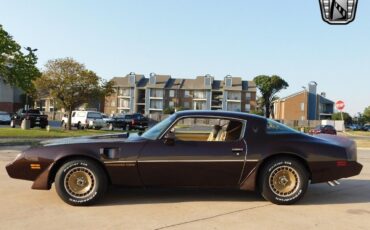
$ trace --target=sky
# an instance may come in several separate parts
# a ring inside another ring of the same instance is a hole
[[[277,95],[283,97],[301,90],[312,80],[318,83],[318,92],[325,92],[328,98],[334,101],[341,100],[345,102],[345,111],[353,115],[364,110],[370,103],[370,1],[359,0],[355,22],[344,26],[330,25],[322,21],[318,0],[307,0],[303,1],[291,0],[280,1],[272,0],[257,1],[239,0],[181,0],[129,1],[65,0],[61,1],[39,0],[22,0],[12,1],[0,0],[0,22],[6,31],[12,35],[16,41],[24,47],[28,46],[38,49],[37,53],[39,60],[38,66],[42,69],[48,60],[57,58],[72,57],[105,79],[110,79],[115,76],[123,76],[130,72],[148,75],[152,72],[159,74],[168,74],[173,77],[192,78],[198,75],[210,74],[217,79],[222,79],[225,75],[240,76],[245,80],[251,80],[258,75],[279,75],[288,82],[289,87]]]

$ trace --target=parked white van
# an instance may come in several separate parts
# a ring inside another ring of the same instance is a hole
[[[82,128],[86,128],[101,129],[101,128],[106,126],[106,124],[102,117],[102,115],[100,112],[92,111],[72,111],[71,126],[73,127],[77,127],[78,129]],[[62,126],[65,126],[68,122],[68,117],[66,114],[62,119]]]

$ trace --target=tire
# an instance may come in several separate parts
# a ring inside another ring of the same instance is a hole
[[[109,130],[113,131],[114,129],[114,127],[112,123],[110,123],[108,127]]]
[[[77,127],[78,131],[80,129],[82,129],[82,127],[80,122],[77,123]]]
[[[300,200],[304,195],[307,189],[309,180],[309,175],[305,167],[297,160],[291,158],[284,157],[280,158],[276,158],[269,161],[262,169],[259,175],[259,188],[262,196],[267,200],[275,204],[282,205],[287,205],[292,204]]]
[[[13,120],[11,120],[10,125],[11,128],[15,128],[15,121]]]
[[[91,160],[85,159],[77,159],[66,162],[62,165],[58,171],[55,178],[55,184],[56,190],[61,199],[65,202],[71,205],[76,206],[85,206],[90,205],[98,201],[104,194],[107,188],[107,178],[105,173],[101,166],[95,162]]]

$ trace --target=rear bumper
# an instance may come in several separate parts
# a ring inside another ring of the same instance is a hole
[[[342,178],[346,178],[358,175],[361,171],[363,167],[364,166],[355,161],[347,161],[347,164],[344,166],[337,166],[336,162],[325,163],[330,165],[328,166],[330,167],[323,167],[319,170],[315,172],[312,172],[312,183],[319,183],[324,182],[341,179]]]

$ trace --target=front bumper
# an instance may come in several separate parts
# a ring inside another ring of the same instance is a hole
[[[28,160],[21,154],[16,157],[14,161],[6,165],[6,170],[8,174],[11,178],[18,179],[33,181],[32,189],[37,189],[46,190],[51,188],[49,181],[49,176],[50,170],[53,165],[52,162],[46,162],[48,161],[43,162],[32,160]]]

